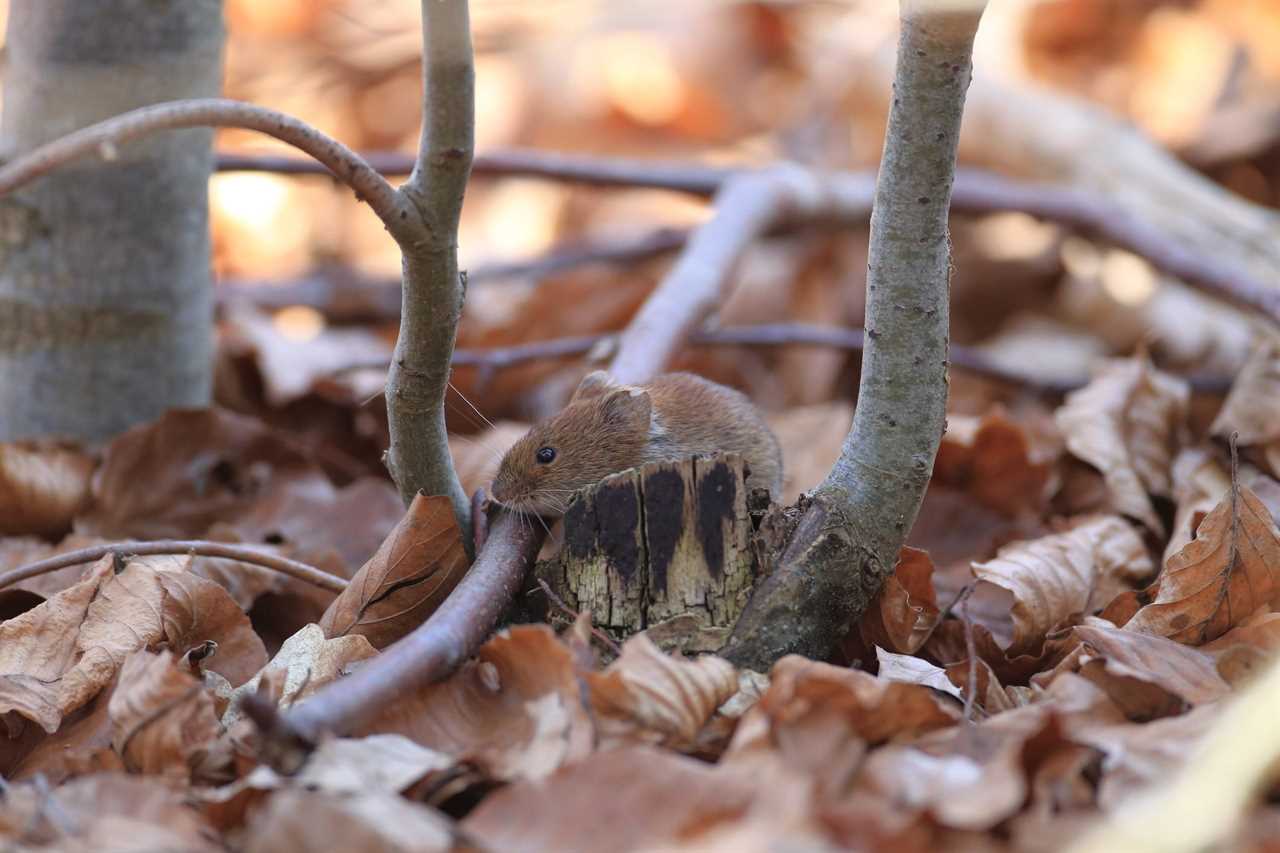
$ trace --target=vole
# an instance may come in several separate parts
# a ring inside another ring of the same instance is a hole
[[[691,374],[675,373],[659,376],[648,384],[631,386],[617,383],[607,371],[595,371],[584,378],[562,412],[534,426],[509,449],[501,461],[490,492],[496,501],[511,508],[548,517],[562,516],[573,493],[617,472],[652,462],[681,460],[691,456],[721,452],[741,454],[749,469],[747,488],[763,487],[777,497],[781,492],[782,464],[780,444],[755,407],[742,393]]]

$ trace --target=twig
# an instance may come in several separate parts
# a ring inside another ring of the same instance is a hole
[[[267,108],[227,99],[191,99],[157,104],[133,110],[71,133],[18,158],[0,168],[0,197],[76,159],[95,154],[106,160],[115,159],[117,146],[163,130],[199,127],[234,127],[259,131],[293,145],[317,160],[328,172],[348,185],[372,208],[396,239],[418,239],[420,230],[412,226],[416,219],[407,201],[357,153],[300,120]]]
[[[0,590],[24,580],[71,566],[95,562],[108,554],[123,557],[134,556],[190,554],[230,559],[275,571],[324,589],[340,592],[348,586],[345,580],[301,562],[245,546],[199,540],[160,540],[111,543],[84,548],[51,557],[0,573]]]
[[[551,588],[542,578],[537,578],[537,583],[550,602],[573,622],[579,618],[580,614],[568,606]],[[621,655],[621,646],[611,637],[593,624],[590,630],[593,637],[615,655]]]
[[[974,705],[977,691],[977,659],[976,646],[973,634],[973,627],[968,608],[969,599],[977,583],[969,583],[961,592],[956,603],[959,608],[959,616],[963,624],[967,658],[967,687],[964,704],[963,718],[966,723],[972,722]]]
[[[413,242],[399,241],[403,256],[403,285],[399,333],[385,386],[390,444],[385,460],[407,506],[418,492],[449,497],[463,532],[467,550],[471,551],[470,502],[459,481],[450,456],[444,410],[453,347],[465,294],[457,258],[457,230],[473,152],[474,118],[474,71],[467,0],[422,0],[423,54],[423,118],[417,164],[400,193],[412,204],[424,226],[424,236]]]

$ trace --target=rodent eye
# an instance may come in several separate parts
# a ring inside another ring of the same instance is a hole
[[[545,464],[550,464],[556,457],[556,452],[554,448],[548,447],[542,447],[537,450],[535,456],[538,463]]]

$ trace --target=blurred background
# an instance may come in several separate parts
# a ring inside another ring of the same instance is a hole
[[[896,2],[609,2],[473,0],[478,152],[514,147],[681,162],[760,164],[788,158],[818,168],[874,170],[882,140],[888,85],[869,70],[893,55]],[[327,177],[224,171],[210,186],[222,338],[218,402],[287,426],[310,442],[340,480],[376,471],[384,434],[380,370],[395,336],[399,254],[376,217]],[[976,53],[976,76],[1036,84],[1095,103],[1122,117],[1215,183],[1260,205],[1274,207],[1280,197],[1280,8],[1278,0],[991,0]],[[954,340],[1057,383],[1081,380],[1097,357],[1148,347],[1158,365],[1183,374],[1230,378],[1245,360],[1253,332],[1246,317],[1158,274],[1143,260],[1017,213],[955,219]],[[609,245],[697,225],[709,215],[705,201],[664,191],[583,188],[554,180],[476,176],[468,190],[460,240],[462,264],[473,272],[458,347],[485,348],[621,329],[673,257],[578,265],[549,274],[497,269],[572,247]],[[418,0],[227,0],[226,95],[290,112],[360,151],[413,153],[419,133],[420,41]],[[867,233],[860,227],[836,233],[804,232],[765,241],[742,264],[734,294],[717,319],[726,325],[787,321],[860,327]],[[743,348],[691,348],[678,364],[747,390],[807,447],[837,448],[857,385],[858,354],[813,347]],[[460,367],[453,381],[468,402],[450,399],[451,430],[474,435],[490,420],[525,420],[547,413],[584,368],[576,362],[544,360],[497,372]],[[1048,409],[1042,394],[954,371],[952,407],[958,415],[981,415],[998,402],[1033,422]],[[260,135],[227,130],[217,137],[221,152],[293,154]],[[825,469],[825,456],[817,453],[810,473],[795,459],[792,492]],[[999,169],[980,149],[969,144],[961,160]]]

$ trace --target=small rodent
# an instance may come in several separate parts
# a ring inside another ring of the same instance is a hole
[[[550,517],[562,516],[573,493],[618,472],[652,462],[681,460],[690,456],[723,452],[740,454],[750,470],[746,486],[766,488],[776,497],[781,493],[782,467],[781,450],[777,439],[747,397],[737,391],[688,373],[665,374],[644,385],[631,386],[619,384],[605,371],[595,371],[583,379],[564,410],[533,427],[507,451],[500,464],[490,492],[496,501],[511,508]]]

